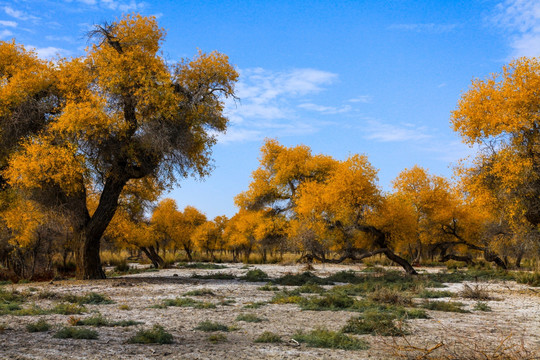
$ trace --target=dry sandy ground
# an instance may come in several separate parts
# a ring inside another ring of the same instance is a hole
[[[43,315],[39,317],[54,325],[50,331],[41,333],[27,333],[25,326],[36,321],[37,316],[0,316],[0,323],[8,327],[0,336],[0,359],[221,359],[380,359],[395,358],[395,343],[403,344],[405,340],[367,335],[360,336],[370,344],[370,350],[355,351],[312,348],[296,344],[290,338],[298,329],[309,330],[319,327],[338,330],[356,313],[344,311],[302,311],[294,304],[269,304],[257,309],[244,309],[245,305],[252,302],[268,301],[275,293],[256,289],[265,283],[251,283],[238,280],[203,280],[190,278],[193,273],[229,272],[239,276],[246,274],[246,267],[236,264],[226,264],[227,268],[218,270],[169,269],[98,281],[67,281],[14,285],[17,290],[49,291],[65,294],[85,294],[92,291],[109,296],[116,303],[105,305],[87,305],[89,312],[80,317],[92,316],[92,311],[98,311],[106,318],[112,320],[139,320],[145,324],[128,327],[95,327],[99,334],[98,340],[57,339],[52,336],[62,326],[67,325],[68,315]],[[488,301],[491,312],[474,311],[467,314],[433,311],[428,311],[431,319],[409,320],[411,334],[405,339],[415,346],[426,348],[442,342],[450,347],[456,340],[461,346],[492,348],[508,337],[505,344],[515,343],[526,347],[533,356],[540,356],[540,289],[509,282],[482,283],[498,301]],[[217,303],[231,298],[235,302],[226,306],[219,305],[214,309],[196,309],[188,307],[148,308],[166,299],[174,298],[196,289],[211,289],[216,295],[196,299]],[[169,345],[147,345],[129,344],[125,341],[141,329],[151,328],[153,324],[160,324],[174,336],[174,343]],[[209,333],[193,330],[203,320],[217,321],[229,325],[239,325],[239,330],[226,333],[227,341],[215,344],[208,341]],[[272,277],[302,272],[301,266],[257,265],[249,269],[260,268]],[[253,341],[264,331],[271,331],[281,335],[284,340],[283,344],[258,344]],[[315,275],[326,276],[338,271],[350,269],[359,270],[359,266],[316,265]],[[254,313],[268,320],[260,323],[237,322],[235,317],[244,313]],[[448,290],[458,293],[465,284],[448,284]],[[54,303],[50,300],[36,300],[39,306],[48,307]],[[467,309],[472,309],[476,301],[464,299],[456,299],[467,304]],[[129,306],[129,310],[118,309],[124,304]]]

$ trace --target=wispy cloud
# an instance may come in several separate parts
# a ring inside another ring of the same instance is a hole
[[[394,24],[389,26],[389,30],[395,30],[415,32],[422,33],[445,33],[450,32],[456,29],[460,25],[456,24],[447,24],[425,23],[408,23],[404,24]]]
[[[39,19],[38,17],[31,15],[28,14],[20,10],[15,9],[10,6],[4,6],[4,11],[7,15],[23,21],[28,20],[35,20]]]
[[[89,6],[100,7],[107,9],[116,11],[117,10],[123,12],[127,12],[141,10],[146,7],[146,3],[142,2],[138,2],[134,0],[128,1],[106,0],[77,0],[81,3]]]
[[[14,21],[10,21],[0,20],[0,26],[5,27],[13,27],[11,28],[17,27],[17,22]]]
[[[361,95],[354,98],[348,100],[348,102],[355,103],[371,103],[373,99],[372,98],[370,95]]]
[[[383,142],[392,142],[415,141],[428,139],[432,137],[428,132],[428,128],[407,123],[405,124],[392,124],[374,120],[367,120],[365,131],[367,132],[366,138],[372,140]]]
[[[303,103],[299,105],[298,106],[298,107],[306,110],[318,112],[324,114],[337,114],[349,112],[353,109],[350,105],[346,105],[338,107],[328,106],[324,106],[311,103]]]
[[[60,48],[54,47],[38,47],[30,45],[28,45],[28,48],[32,48],[37,54],[39,58],[46,59],[51,59],[56,57],[60,55],[61,56],[66,56],[72,53],[68,50]]]
[[[511,57],[532,56],[540,56],[540,2],[537,0],[507,0],[498,4],[494,12],[488,20],[489,23],[494,24],[507,31],[512,50]]]
[[[300,112],[306,110],[324,113],[336,113],[344,111],[349,107],[324,107],[306,101],[305,97],[316,94],[322,91],[337,79],[337,74],[315,69],[295,69],[288,71],[275,72],[259,68],[240,70],[240,79],[236,87],[236,93],[240,101],[228,101],[226,105],[226,114],[232,122],[227,134],[220,137],[220,142],[226,142],[258,140],[266,136],[285,136],[312,133],[318,130],[317,125],[323,122],[302,120]]]
[[[50,41],[59,41],[74,44],[78,42],[71,36],[46,36],[45,38]]]
[[[0,31],[0,39],[5,39],[10,37],[14,34],[12,32],[6,29]]]

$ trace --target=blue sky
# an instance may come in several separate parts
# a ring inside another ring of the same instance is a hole
[[[8,41],[12,39],[34,49],[44,58],[82,55],[87,42],[84,34],[94,24],[112,20],[130,12],[157,16],[160,25],[168,31],[163,53],[171,61],[193,56],[199,48],[206,52],[217,50],[228,55],[241,74],[237,89],[240,102],[227,102],[227,113],[230,119],[229,129],[214,148],[215,170],[204,182],[187,179],[167,196],[175,198],[181,208],[189,204],[198,207],[210,217],[222,214],[232,216],[235,212],[233,197],[248,187],[251,172],[258,166],[259,149],[265,137],[276,138],[287,146],[302,144],[310,146],[314,153],[325,153],[342,160],[354,153],[365,153],[379,172],[381,188],[389,191],[391,182],[403,169],[418,164],[439,175],[452,176],[452,164],[471,153],[450,128],[449,117],[463,91],[467,89],[473,78],[484,78],[515,57],[540,55],[540,2],[534,0],[408,1],[404,0],[388,1],[145,1],[104,0],[37,1],[0,1],[0,40]]]

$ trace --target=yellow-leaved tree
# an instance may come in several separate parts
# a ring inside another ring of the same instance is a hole
[[[4,173],[10,185],[30,198],[52,208],[62,208],[70,219],[77,245],[77,277],[81,279],[104,278],[100,260],[100,241],[118,206],[118,200],[128,182],[133,179],[150,178],[164,186],[190,174],[205,176],[211,171],[210,157],[216,134],[225,130],[228,121],[223,114],[223,97],[234,96],[234,84],[238,75],[226,56],[217,52],[207,54],[199,52],[193,60],[186,60],[170,66],[159,51],[166,32],[158,26],[155,17],[128,15],[112,23],[96,26],[90,34],[95,43],[89,47],[83,57],[59,60],[55,65],[41,61],[20,46],[1,43],[0,70],[18,76],[6,76],[0,87],[0,113],[2,117],[2,133],[10,129],[3,124],[28,123],[31,131],[26,131],[14,142],[22,145],[9,148]],[[38,107],[36,127],[33,112],[26,115],[24,103],[32,100],[33,94],[42,95],[41,88],[45,89],[43,103],[52,102],[54,106]],[[98,193],[96,210],[91,214],[87,206],[88,188]],[[10,67],[2,64],[13,64],[11,57],[27,60],[28,65]],[[13,95],[16,87],[22,89],[20,97]]]
[[[470,197],[481,206],[490,209],[497,217],[496,222],[500,227],[492,233],[506,233],[517,246],[519,259],[524,251],[532,245],[538,249],[540,234],[540,103],[540,58],[523,58],[515,60],[503,67],[502,72],[493,75],[484,80],[474,80],[468,91],[463,94],[451,118],[453,126],[467,144],[479,146],[480,151],[470,166],[463,165],[458,172]]]

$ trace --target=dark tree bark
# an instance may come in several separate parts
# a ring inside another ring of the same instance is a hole
[[[146,247],[140,247],[140,248],[151,261],[154,267],[157,268],[164,268],[165,266],[165,262],[163,259],[157,252],[153,246],[150,246]]]

